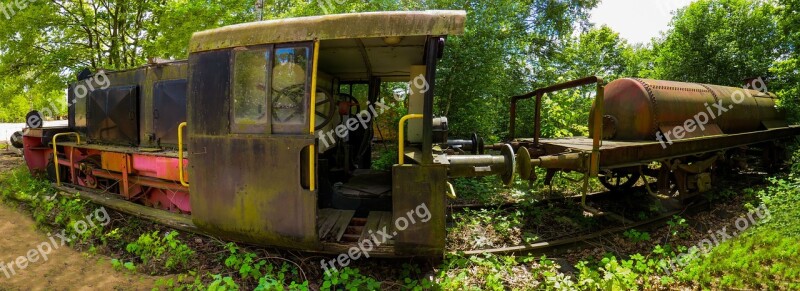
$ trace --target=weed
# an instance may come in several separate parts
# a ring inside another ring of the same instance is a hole
[[[689,230],[689,226],[685,218],[677,215],[674,215],[672,219],[667,222],[671,236],[674,237],[686,238],[691,234],[687,231]]]
[[[168,232],[164,235],[160,236],[158,231],[153,231],[155,232],[142,234],[136,241],[127,245],[126,250],[130,253],[138,256],[145,265],[149,264],[160,265],[167,271],[175,271],[182,270],[187,268],[190,260],[194,257],[195,253],[185,244],[176,238],[179,232],[175,231]]]
[[[321,290],[379,290],[381,287],[381,283],[373,278],[362,275],[358,269],[346,267],[336,272],[331,272],[323,278],[323,282],[321,286]]]
[[[380,170],[385,171],[391,170],[392,166],[398,163],[398,158],[397,149],[394,147],[387,147],[386,149],[382,150],[377,153],[377,158],[374,159],[372,163],[372,168],[376,170]]]
[[[624,236],[632,241],[632,242],[636,243],[648,241],[651,239],[649,233],[647,232],[641,232],[635,229],[631,229],[623,233]]]

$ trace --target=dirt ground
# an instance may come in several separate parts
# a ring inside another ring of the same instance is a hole
[[[132,274],[114,270],[110,262],[111,258],[99,255],[91,255],[78,252],[68,246],[61,246],[51,251],[46,262],[40,255],[31,257],[36,262],[28,262],[26,268],[22,270],[12,262],[21,256],[27,256],[28,252],[36,248],[41,244],[50,240],[46,234],[36,229],[35,224],[31,217],[7,204],[0,204],[0,264],[4,265],[8,275],[0,268],[0,290],[151,290],[155,282],[160,277],[152,277],[139,274]],[[0,172],[4,172],[22,163],[21,157],[0,150]],[[14,275],[9,269],[9,263],[14,267]]]

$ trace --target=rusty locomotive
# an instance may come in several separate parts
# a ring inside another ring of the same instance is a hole
[[[326,253],[343,253],[378,229],[394,229],[393,238],[373,251],[374,256],[401,256],[440,255],[444,252],[447,197],[455,194],[448,182],[449,177],[500,175],[506,184],[515,178],[537,180],[535,167],[546,169],[545,182],[549,183],[558,171],[584,172],[585,182],[596,177],[611,190],[624,190],[644,176],[657,178],[657,187],[649,192],[659,198],[684,200],[710,188],[712,169],[722,162],[727,153],[754,144],[772,148],[777,141],[799,134],[800,127],[788,125],[775,107],[774,94],[720,86],[624,78],[607,84],[599,77],[590,77],[544,88],[511,99],[510,137],[506,143],[485,145],[477,136],[469,140],[447,140],[447,118],[433,116],[436,68],[443,55],[446,36],[464,33],[465,11],[359,13],[296,18],[241,24],[195,33],[190,41],[188,61],[154,62],[136,69],[105,73],[112,86],[87,92],[74,89],[86,80],[77,81],[69,89],[69,126],[26,129],[23,140],[25,162],[32,172],[46,174],[64,193],[75,193],[118,210],[132,213],[181,229],[252,243]],[[412,86],[406,98],[408,113],[398,124],[399,162],[388,172],[370,170],[374,117],[361,127],[357,107],[374,109],[381,100],[381,83],[424,79],[425,89]],[[541,100],[554,91],[590,85],[597,89],[589,123],[590,137],[541,139]],[[515,138],[516,103],[533,98],[535,102],[533,138]],[[712,104],[731,105],[726,114],[705,119],[702,130],[680,130]],[[425,223],[395,224],[423,204],[429,217]],[[343,89],[354,85],[366,87],[366,100],[359,101]],[[483,150],[498,150],[497,156]]]

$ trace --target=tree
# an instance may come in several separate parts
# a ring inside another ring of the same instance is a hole
[[[588,11],[597,4],[599,0],[575,0],[563,1],[541,0],[432,0],[428,1],[406,0],[386,0],[368,1],[346,0],[326,0],[310,1],[294,0],[289,4],[274,6],[265,11],[265,18],[274,18],[335,13],[396,10],[452,9],[468,11],[466,29],[464,36],[450,36],[447,40],[445,57],[438,67],[436,95],[436,114],[449,116],[451,127],[451,134],[455,136],[466,136],[475,131],[494,140],[504,136],[508,117],[510,96],[524,93],[553,82],[563,73],[554,69],[560,47],[568,44],[576,23],[588,27]],[[529,105],[520,110],[530,112]]]
[[[656,55],[655,74],[658,78],[681,81],[708,83],[733,86],[740,86],[745,78],[760,76],[766,76],[772,63],[780,54],[780,39],[776,20],[772,15],[775,9],[769,2],[741,0],[700,0],[679,11],[672,20],[672,28],[666,33],[663,42],[654,43],[654,50]]]
[[[787,110],[789,119],[794,122],[800,121],[800,70],[797,70],[800,66],[800,30],[800,1],[796,0],[780,0],[778,10],[779,25],[785,52],[781,57],[776,60],[771,71],[774,76],[770,85],[771,89],[780,97],[780,105]]]
[[[0,121],[21,121],[28,110],[57,107],[60,115],[66,113],[65,98],[65,89],[70,81],[74,81],[75,73],[86,67],[94,71],[100,69],[119,70],[140,66],[146,63],[148,57],[186,58],[190,35],[195,31],[230,24],[254,20],[254,8],[250,0],[195,1],[179,0],[52,0],[48,1],[29,1],[24,8],[14,7],[14,12],[7,15],[10,19],[0,23],[0,92],[4,94],[0,98]]]

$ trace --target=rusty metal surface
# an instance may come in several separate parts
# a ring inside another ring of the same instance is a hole
[[[167,123],[175,123],[174,120],[184,121],[186,117],[185,110],[186,104],[185,99],[170,103],[162,102],[165,94],[158,94],[157,85],[165,82],[185,80],[188,74],[188,61],[178,61],[167,63],[151,64],[133,69],[120,71],[110,71],[105,73],[108,78],[110,88],[106,89],[97,88],[87,96],[83,98],[76,98],[73,88],[77,85],[83,85],[87,80],[79,81],[70,85],[69,100],[75,105],[70,107],[69,114],[69,124],[71,128],[85,136],[92,134],[95,142],[125,144],[152,147],[159,146],[158,138],[162,138],[162,143],[173,147],[176,142],[168,124],[162,123],[160,128],[156,128],[157,117],[172,117]],[[130,114],[116,112],[106,112],[113,109],[94,99],[107,99],[110,92],[125,87],[133,88],[135,96],[131,96],[132,101],[116,109],[119,110],[126,108],[134,112]],[[175,90],[171,90],[168,97],[176,95]],[[105,124],[110,120],[114,121],[110,126]]]
[[[636,141],[605,141],[600,150],[600,167],[604,169],[638,165],[658,160],[715,151],[747,145],[782,139],[800,135],[800,126],[789,127],[735,134],[726,134],[715,136],[678,140],[673,141],[674,143],[665,147],[660,142]],[[591,151],[591,139],[585,138],[568,138],[566,139],[545,139],[541,141],[545,148],[546,154],[557,154],[570,150]]]
[[[108,152],[105,151],[101,153],[101,165],[103,169],[116,172],[122,172],[131,173],[131,168],[130,161],[127,157],[127,154],[122,153]]]
[[[186,99],[187,89],[186,80],[188,76],[188,60],[156,65],[147,66],[146,74],[140,89],[141,94],[140,133],[141,146],[154,147],[159,145],[173,147],[177,146],[176,129],[180,122],[186,121]]]
[[[541,117],[540,114],[542,98],[544,94],[585,85],[596,83],[599,81],[602,82],[602,79],[595,76],[592,76],[570,81],[539,89],[529,93],[512,97],[511,102],[509,134],[511,139],[515,138],[516,112],[517,103],[521,100],[528,99],[536,97],[536,118],[534,133],[534,139],[538,141],[540,134],[540,127],[541,129],[540,121]]]
[[[446,220],[446,204],[445,196],[447,176],[447,167],[442,165],[399,165],[393,167],[393,188],[392,192],[393,206],[393,218],[395,222],[402,218],[409,219],[409,214],[417,219],[416,223],[409,223],[406,230],[390,229],[390,234],[397,230],[397,234],[394,238],[395,242],[396,254],[402,256],[435,256],[440,255],[444,252],[446,232],[445,226]],[[430,220],[425,222],[420,221],[416,211],[423,203],[430,215]],[[394,224],[402,226],[400,222]]]
[[[262,44],[308,41],[316,39],[323,40],[365,38],[379,38],[395,36],[460,35],[464,31],[466,16],[466,11],[433,10],[429,11],[375,12],[328,15],[282,19],[240,24],[194,33],[190,41],[189,48],[190,53],[242,46]]]
[[[746,132],[762,129],[761,122],[767,120],[779,120],[783,118],[775,107],[775,96],[771,94],[763,94],[757,91],[731,87],[657,80],[623,78],[613,81],[606,86],[605,99],[605,114],[614,118],[616,122],[614,140],[655,140],[657,130],[665,133],[677,128],[684,127],[687,121],[694,119],[697,114],[704,114],[709,119],[704,131],[698,128],[692,132],[686,132],[682,138],[689,138]],[[718,102],[722,102],[723,111],[715,107]],[[735,100],[741,100],[738,104]],[[673,136],[672,139],[680,139]]]
[[[304,189],[303,183],[307,182],[307,159],[302,153],[307,147],[316,143],[312,135],[231,134],[228,115],[231,111],[230,80],[230,51],[213,51],[190,55],[191,72],[189,78],[188,123],[188,147],[190,196],[194,224],[209,232],[253,243],[304,249],[320,249],[320,244],[316,228],[317,192]]]
[[[265,244],[285,247],[314,249],[319,247],[316,229],[317,196],[315,192],[303,189],[300,163],[302,149],[315,142],[312,136],[255,137],[251,136],[230,137],[226,136],[202,136],[190,134],[190,187],[193,222],[205,230],[252,243]]]

